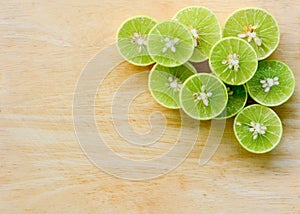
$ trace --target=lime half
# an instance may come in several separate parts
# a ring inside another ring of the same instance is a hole
[[[172,109],[176,109],[180,108],[179,99],[179,93],[182,87],[185,80],[193,74],[197,73],[195,68],[188,62],[178,67],[166,67],[156,64],[152,69],[149,75],[149,81],[148,83],[150,92],[156,101],[163,106]]]
[[[245,85],[236,86],[226,85],[228,94],[228,101],[225,110],[219,115],[215,118],[213,119],[226,119],[234,116],[241,111],[244,107],[246,105],[248,96],[246,87],[245,86]]]
[[[279,143],[281,139],[283,130],[281,121],[277,114],[271,109],[267,107],[258,104],[254,104],[247,107],[240,112],[236,117],[234,121],[234,131],[235,135],[241,146],[250,152],[255,153],[265,153],[270,151],[276,147]]]
[[[208,8],[196,6],[191,6],[193,7],[188,7],[181,10],[175,15],[174,19],[182,23],[188,27],[192,34],[194,38],[194,43],[195,49],[190,61],[195,62],[200,62],[204,61],[208,59],[209,53],[213,45],[222,38],[222,30],[218,19],[216,15],[210,10]]]
[[[288,100],[292,95],[294,91],[295,87],[295,78],[293,73],[289,67],[284,63],[280,61],[276,60],[267,60],[259,62],[257,71],[252,79],[246,84],[250,95],[252,99],[259,103],[263,105],[270,106],[277,106],[282,104]]]
[[[227,103],[228,97],[226,88],[223,82],[214,75],[206,73],[200,73],[192,76],[187,79],[184,83],[179,95],[180,99],[180,104],[184,112],[194,119],[201,120],[208,120],[213,118],[220,114],[225,108]]]
[[[154,26],[157,22],[153,19],[149,17],[145,16],[137,16],[127,20],[122,24],[117,33],[117,46],[122,57],[127,61],[135,65],[140,66],[146,66],[155,62],[150,56],[147,49],[147,38],[150,31]]]
[[[221,80],[230,85],[241,85],[245,83],[252,78],[256,71],[258,62],[257,60],[257,56],[253,48],[245,41],[241,39],[233,37],[229,37],[221,40],[215,44],[210,53],[209,60],[209,64],[212,72],[216,74]]]
[[[188,28],[184,25],[176,21],[168,20],[159,23],[153,27],[149,34],[147,42],[148,44],[148,50],[151,57],[159,64],[166,67],[174,67],[179,66],[183,64],[189,60],[193,53],[194,49],[194,44],[192,34]]]
[[[277,22],[273,16],[268,12],[262,9],[258,8],[244,8],[234,12],[231,16],[227,19],[223,33],[223,37],[232,37],[232,36],[241,38],[248,42],[252,46],[256,52],[259,60],[263,60],[272,54],[278,46],[280,39],[280,35],[279,28]]]

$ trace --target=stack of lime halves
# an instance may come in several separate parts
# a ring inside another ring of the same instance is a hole
[[[204,7],[193,6],[182,9],[170,20],[158,22],[148,16],[136,16],[124,22],[118,31],[117,44],[120,54],[129,62],[138,66],[146,66],[156,63],[152,68],[149,75],[149,90],[156,101],[164,107],[175,109],[181,108],[188,115],[196,120],[225,119],[235,116],[234,125],[234,133],[240,144],[247,150],[254,153],[264,153],[272,150],[280,141],[282,134],[282,124],[280,118],[270,107],[281,105],[292,96],[295,86],[295,79],[293,73],[286,64],[277,60],[266,60],[275,50],[278,46],[280,38],[279,27],[274,17],[265,10],[257,8],[246,8],[236,11],[227,19],[223,31],[216,15],[211,11]],[[202,62],[208,59],[212,73],[197,72],[190,62]],[[246,106],[248,95],[258,104]]]

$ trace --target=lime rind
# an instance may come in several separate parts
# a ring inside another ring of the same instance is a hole
[[[173,19],[178,21],[189,27],[190,31],[193,31],[194,41],[199,44],[195,48],[192,56],[188,61],[195,62],[202,62],[208,59],[209,53],[213,45],[222,38],[222,29],[219,20],[215,14],[209,9],[205,7],[197,6],[192,6],[181,9],[176,14]]]
[[[192,75],[197,73],[196,69],[190,63],[186,62],[186,63],[180,66],[176,67],[166,67],[156,64],[151,70],[149,76],[148,83],[148,87],[151,94],[154,99],[161,105],[167,108],[172,109],[180,109],[179,94],[180,88],[185,80]]]
[[[187,79],[184,83],[179,95],[180,105],[185,113],[194,119],[199,120],[209,120],[215,117],[221,113],[225,108],[228,100],[228,96],[226,88],[224,83],[219,79],[215,75],[207,73],[200,73],[193,75]],[[206,97],[208,103],[205,104],[204,100],[196,100],[200,97],[201,99],[201,93],[205,93],[204,97]],[[197,96],[195,99],[195,95]]]
[[[281,61],[277,60],[265,60],[259,62],[258,68],[253,78],[249,81],[246,84],[250,97],[259,104],[271,107],[278,106],[286,102],[290,99],[294,92],[295,88],[295,77],[292,71],[287,64]],[[262,83],[260,81],[267,78],[271,78],[272,79],[278,77],[279,86],[275,85],[270,88],[268,92],[264,92],[265,88],[262,87]]]
[[[209,56],[209,66],[213,73],[224,82],[229,85],[243,85],[253,77],[257,68],[258,64],[257,55],[255,51],[250,44],[242,39],[234,37],[226,37],[216,43],[211,50]],[[239,67],[237,71],[234,70],[234,67],[230,68],[228,64],[223,63],[228,57],[229,56],[235,54],[239,55],[239,64],[238,62]]]
[[[239,112],[235,118],[233,127],[236,138],[241,146],[248,151],[257,154],[261,154],[269,152],[275,148],[279,144],[282,137],[283,130],[282,123],[278,115],[271,108],[257,104],[253,104],[245,108],[240,112]],[[265,134],[258,134],[255,140],[254,137],[253,132],[250,131],[250,123],[253,122],[263,124],[266,128]]]
[[[176,67],[181,65],[185,63],[189,60],[193,53],[194,49],[193,38],[192,34],[186,26],[176,21],[172,20],[167,20],[157,24],[152,28],[150,32],[147,40],[148,48],[149,53],[153,60],[159,64],[166,67]]]
[[[265,44],[258,47],[253,40],[250,43],[252,47],[253,47],[257,54],[258,58],[259,61],[267,58],[277,49],[280,42],[280,31],[278,23],[274,16],[266,10],[261,8],[253,7],[244,7],[246,8],[242,8],[235,11],[226,19],[224,28],[223,33],[223,37],[231,37],[233,36],[238,37],[238,34],[242,33],[244,29],[243,28],[247,25],[249,25],[253,23],[244,23],[246,24],[241,23],[241,20],[237,20],[234,16],[238,14],[244,12],[244,18],[245,16],[248,22],[249,20],[250,19],[254,19],[251,17],[257,17],[257,11],[265,14],[269,17],[264,17],[262,21],[260,22],[265,22],[265,25],[272,23],[274,24],[270,27],[266,26],[266,29],[260,30],[261,29],[256,29],[257,35],[263,34],[264,35],[261,35],[262,44],[264,40],[268,40],[272,43],[267,45]],[[231,20],[236,23],[232,25],[238,29],[232,30],[233,29],[230,30],[235,32],[228,32],[228,24]],[[275,30],[277,35],[268,35],[268,31],[273,28],[277,29]],[[255,16],[254,15],[248,16],[245,11],[255,11]],[[254,21],[256,22],[252,25],[262,24],[261,23]],[[271,44],[274,47],[270,47]],[[276,41],[272,41],[272,39],[274,40]],[[267,51],[263,50],[266,49]]]
[[[117,32],[117,47],[119,52],[124,59],[130,63],[137,66],[146,66],[150,65],[154,63],[154,61],[151,57],[148,52],[147,43],[138,43],[138,39],[143,39],[145,42],[148,34],[152,28],[157,22],[156,20],[148,16],[135,16],[130,18],[129,18],[124,21],[119,28]],[[137,42],[133,42],[133,40],[136,41]]]
[[[219,120],[226,119],[230,118],[236,115],[241,111],[242,111],[246,104],[248,99],[248,95],[246,86],[245,85],[237,86],[233,86],[227,85],[228,97],[228,101],[226,107],[222,113],[213,119]],[[228,91],[228,87],[233,93],[232,95],[228,95],[232,92]],[[236,97],[236,93],[238,93],[238,97]]]

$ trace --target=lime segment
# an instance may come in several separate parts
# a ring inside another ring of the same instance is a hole
[[[246,105],[248,96],[246,87],[244,85],[238,86],[234,86],[226,85],[228,94],[228,101],[225,110],[219,115],[214,119],[226,119],[234,116],[241,111],[244,107]]]
[[[280,40],[280,35],[279,28],[277,22],[273,16],[268,12],[262,9],[258,8],[245,8],[236,11],[229,17],[225,24],[225,27],[223,33],[223,37],[238,37],[243,39],[249,43],[253,47],[257,54],[259,60],[263,60],[269,56],[274,52],[278,45]]]
[[[294,91],[295,87],[295,78],[293,73],[289,67],[284,63],[280,61],[276,60],[267,60],[259,62],[257,71],[252,79],[246,84],[250,95],[255,101],[263,105],[270,106],[277,106],[282,104],[288,100],[292,95]]]
[[[125,21],[121,26],[118,31],[117,36],[117,46],[121,55],[122,55],[125,60],[135,65],[142,66],[146,66],[155,62],[150,56],[147,49],[147,42],[146,42],[148,34],[153,27],[157,22],[151,18],[146,16],[137,16],[132,18]]]
[[[193,74],[197,73],[195,68],[188,62],[183,65],[176,67],[166,67],[156,64],[152,69],[149,75],[149,89],[152,95],[157,102],[163,106],[168,108],[175,109],[180,108],[179,97],[179,93],[182,87],[184,81]]]
[[[245,83],[253,77],[257,68],[257,56],[253,48],[244,40],[232,37],[228,37],[230,38],[225,38],[216,43],[210,52],[209,63],[212,72],[216,74],[221,80],[230,85],[241,85]]]
[[[181,65],[188,61],[192,55],[194,50],[194,46],[192,34],[188,28],[182,24],[176,21],[168,20],[169,21],[164,21],[154,26],[150,32],[147,40],[149,53],[152,58],[159,64],[166,67],[176,67]]]
[[[201,62],[207,60],[210,51],[213,45],[222,38],[222,32],[220,24],[218,19],[216,15],[209,9],[204,7],[192,6],[193,7],[188,7],[181,10],[175,15],[174,19],[182,23],[189,28],[193,35],[194,39],[194,43],[195,49],[190,61],[195,62]]]
[[[205,73],[200,73],[192,76],[187,79],[184,83],[179,95],[180,99],[180,103],[182,108],[186,114],[195,119],[202,120],[208,120],[213,118],[220,114],[224,110],[226,106],[228,97],[226,88],[223,82],[215,76],[211,74]]]
[[[276,147],[279,143],[281,139],[283,130],[281,121],[277,114],[271,109],[267,107],[258,104],[254,104],[243,109],[236,117],[234,121],[234,131],[235,135],[241,146],[250,152],[255,153],[265,153],[270,151]]]

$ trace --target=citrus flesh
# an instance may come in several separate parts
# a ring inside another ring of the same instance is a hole
[[[241,146],[250,152],[255,153],[265,153],[270,151],[276,147],[279,143],[281,139],[283,130],[281,121],[277,114],[271,109],[267,107],[257,104],[253,104],[243,109],[236,117],[234,121],[234,132],[237,139]]]
[[[210,53],[209,60],[209,65],[213,73],[217,75],[222,81],[230,85],[241,85],[245,83],[253,77],[257,68],[258,63],[256,54],[253,48],[245,41],[241,39],[232,37],[228,37],[221,40],[215,44]]]
[[[280,33],[278,24],[276,20],[270,13],[263,9],[259,8],[244,8],[234,12],[227,20],[225,23],[225,27],[223,33],[223,37],[238,37],[243,39],[249,43],[253,47],[257,54],[259,60],[263,60],[272,54],[278,46],[280,39]]]
[[[196,69],[188,62],[178,67],[165,67],[158,64],[155,65],[150,72],[149,77],[149,90],[156,101],[163,106],[168,108],[175,109],[180,108],[179,97],[179,93],[183,85],[183,83],[187,78],[196,73]]]
[[[148,50],[150,55],[154,61],[163,66],[168,67],[174,67],[179,66],[183,64],[189,60],[192,55],[194,50],[194,46],[192,34],[188,28],[184,25],[176,21],[171,20],[167,20],[159,23],[153,27],[149,34],[147,42],[148,46]]]
[[[259,62],[257,71],[252,79],[246,83],[250,95],[252,99],[259,103],[263,105],[270,106],[277,106],[282,104],[288,100],[292,95],[295,89],[295,78],[293,73],[289,67],[284,63],[280,61],[276,60],[265,60]]]
[[[174,19],[182,23],[187,26],[192,33],[194,38],[194,43],[195,49],[192,56],[189,60],[193,62],[200,62],[204,61],[208,59],[209,53],[213,45],[222,38],[222,31],[221,26],[217,17],[212,11],[207,8],[203,7],[195,6],[191,6],[193,7],[188,7],[181,10],[175,15]]]
[[[147,43],[147,38],[150,31],[155,25],[157,22],[153,19],[149,17],[145,16],[136,16],[125,21],[118,30],[117,35],[117,46],[120,53],[123,58],[127,61],[135,65],[140,66],[146,66],[154,63],[154,60],[150,56],[148,52]]]
[[[226,85],[228,94],[228,101],[225,110],[219,115],[214,119],[226,119],[234,116],[241,111],[244,107],[246,105],[248,96],[246,87],[245,86],[245,85],[238,86],[234,86]]]
[[[206,73],[198,73],[188,78],[184,83],[179,95],[180,99],[180,104],[184,112],[194,119],[201,120],[208,120],[213,118],[220,114],[225,108],[227,103],[228,97],[227,91],[224,83],[220,80],[214,75]]]

